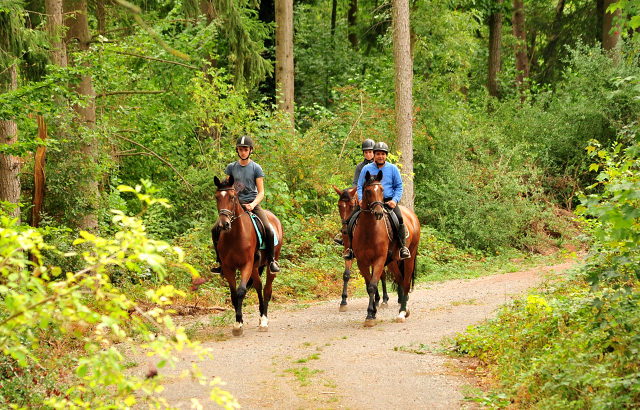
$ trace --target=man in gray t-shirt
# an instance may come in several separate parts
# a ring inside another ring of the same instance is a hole
[[[250,156],[253,150],[253,142],[251,138],[247,136],[239,137],[236,143],[236,150],[240,159],[228,165],[225,170],[225,174],[234,177],[234,185],[239,201],[247,211],[252,211],[261,221],[265,229],[265,245],[268,257],[270,262],[269,269],[272,273],[277,273],[281,271],[275,258],[273,230],[265,212],[260,205],[260,203],[264,197],[264,187],[263,183],[265,175],[260,165],[251,160]],[[212,230],[214,245],[217,254],[217,242],[220,235],[220,227],[216,224]],[[217,256],[218,267],[210,268],[213,273],[221,273],[220,258]]]

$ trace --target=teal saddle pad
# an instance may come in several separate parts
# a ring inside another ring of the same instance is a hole
[[[260,250],[265,250],[266,248],[264,239],[263,239],[259,228],[258,227],[256,220],[260,219],[255,214],[251,213],[250,213],[251,219],[253,223],[257,236]],[[271,229],[273,233],[274,243],[274,247],[278,245],[278,238],[275,229],[271,225]]]

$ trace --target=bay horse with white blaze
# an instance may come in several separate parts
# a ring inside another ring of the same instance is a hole
[[[259,324],[259,331],[267,331],[268,327],[267,309],[272,293],[272,283],[276,275],[268,269],[269,261],[265,250],[260,250],[257,235],[251,218],[238,199],[234,184],[234,177],[230,176],[221,182],[216,175],[214,182],[217,188],[215,195],[219,214],[218,222],[221,231],[217,246],[217,251],[220,258],[223,275],[229,285],[232,301],[236,314],[236,321],[233,328],[233,336],[240,336],[243,332],[242,304],[249,286],[253,285],[258,295],[260,315]],[[269,211],[265,210],[279,242],[274,251],[276,260],[278,259],[283,241],[283,230],[282,225],[278,218]],[[263,289],[261,277],[266,265],[267,269],[266,283]],[[236,287],[236,270],[240,270],[240,284]]]
[[[360,271],[364,278],[369,296],[369,304],[364,325],[370,327],[376,325],[376,307],[374,298],[377,285],[386,265],[393,274],[398,288],[398,299],[400,306],[397,322],[404,322],[410,313],[407,307],[408,294],[415,282],[417,264],[416,260],[418,244],[420,239],[420,224],[415,214],[407,208],[399,205],[407,230],[408,236],[406,242],[411,254],[411,258],[400,260],[398,242],[393,242],[388,233],[387,224],[385,213],[388,213],[383,203],[384,196],[381,182],[383,175],[381,170],[374,177],[367,171],[363,185],[362,212],[353,233],[352,249]],[[391,253],[387,252],[392,244]]]
[[[348,219],[352,212],[357,202],[357,187],[341,190],[334,186],[333,187],[339,197],[338,204],[339,212],[342,222],[342,226],[341,230],[345,252],[349,247],[349,238],[347,230]],[[348,281],[350,280],[350,270],[354,260],[345,260],[345,269],[343,273],[343,287],[342,298],[339,309],[340,312],[347,312],[347,299],[348,295],[347,290]],[[386,286],[386,274],[383,272],[381,279],[383,292],[382,304],[380,304],[380,308],[387,308],[389,299]],[[376,306],[378,306],[380,298],[377,286],[375,300]]]

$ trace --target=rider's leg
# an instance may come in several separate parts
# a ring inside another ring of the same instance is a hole
[[[400,259],[407,259],[411,257],[410,251],[406,246],[406,233],[407,235],[406,226],[403,220],[402,214],[399,207],[397,205],[393,210],[397,217],[399,222],[398,231],[398,237],[400,245]]]
[[[346,260],[352,260],[353,258],[352,241],[353,237],[352,236],[352,232],[348,231],[349,241],[349,247],[346,251],[343,257]],[[347,219],[347,230],[353,216],[355,213],[360,211],[360,207],[357,203],[353,209],[352,213],[351,214]]]
[[[212,273],[216,273],[218,274],[222,273],[221,263],[217,248],[219,238],[221,231],[220,225],[218,220],[214,226],[213,225],[212,232],[212,240],[214,245],[214,249],[216,253],[216,258],[217,266],[214,266],[210,269]]]
[[[274,238],[273,233],[270,222],[265,212],[262,207],[258,204],[253,210],[253,214],[254,212],[262,222],[265,228],[265,245],[268,256],[270,263],[269,268],[272,273],[276,273],[280,272],[280,269],[278,263],[275,259]]]

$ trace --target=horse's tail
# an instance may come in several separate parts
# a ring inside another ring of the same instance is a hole
[[[413,290],[414,289],[416,280],[419,275],[418,259],[416,254],[414,261],[414,265],[413,272],[410,274],[412,275],[411,280],[411,290]]]

